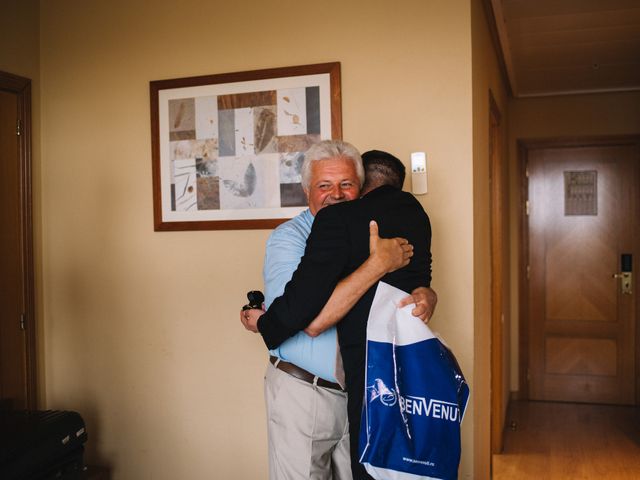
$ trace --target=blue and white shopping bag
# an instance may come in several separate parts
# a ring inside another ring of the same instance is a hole
[[[383,282],[379,282],[368,320],[365,392],[359,442],[360,461],[371,476],[379,480],[456,479],[460,457],[460,426],[469,397],[469,389],[453,354],[431,331],[421,320],[411,315],[413,304],[399,309],[395,305],[408,294]]]

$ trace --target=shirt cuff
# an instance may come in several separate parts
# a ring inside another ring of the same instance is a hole
[[[257,323],[257,327],[262,337],[265,344],[269,350],[275,349],[291,335],[287,335],[282,326],[279,326],[270,316],[268,312],[267,312],[259,318]]]

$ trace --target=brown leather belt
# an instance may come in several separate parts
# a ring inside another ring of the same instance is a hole
[[[344,391],[342,387],[337,383],[330,382],[311,373],[291,363],[281,360],[274,356],[270,356],[270,362],[276,368],[298,379],[311,384],[315,384],[321,387]]]

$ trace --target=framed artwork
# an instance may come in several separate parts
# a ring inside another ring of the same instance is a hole
[[[301,183],[301,167],[305,151],[315,142],[326,139],[340,139],[342,135],[341,108],[340,63],[328,63],[156,81],[150,81],[153,178],[154,230],[160,231],[226,229],[259,229],[272,228],[301,212],[307,204]]]

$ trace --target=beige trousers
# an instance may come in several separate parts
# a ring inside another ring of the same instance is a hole
[[[269,462],[269,480],[351,480],[347,410],[347,394],[333,389],[314,386],[277,369],[269,362],[265,378],[265,396],[268,426]]]

